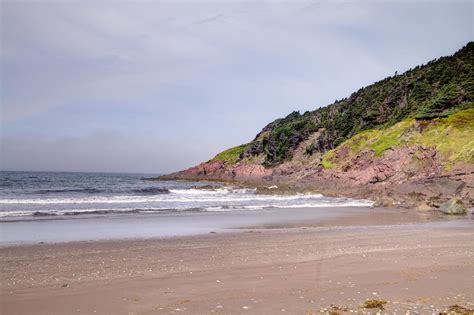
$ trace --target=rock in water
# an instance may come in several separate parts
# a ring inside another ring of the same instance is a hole
[[[440,207],[440,211],[446,214],[457,215],[462,215],[466,214],[466,209],[464,205],[460,199],[458,198],[453,198],[447,202],[442,204]]]

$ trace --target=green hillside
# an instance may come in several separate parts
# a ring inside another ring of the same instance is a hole
[[[335,149],[327,152],[324,156],[322,162],[323,167],[328,168],[340,167],[349,162],[362,151],[373,151],[376,156],[381,156],[386,150],[395,148],[406,145],[420,145],[424,147],[435,148],[438,153],[440,159],[446,168],[449,168],[453,163],[461,161],[474,163],[474,109],[470,103],[471,109],[461,110],[446,117],[439,117],[428,120],[412,119],[406,119],[388,128],[368,130],[360,133],[346,141]]]
[[[365,135],[374,138],[380,136],[384,139],[366,143],[379,154],[386,148],[399,142],[389,135],[396,129],[390,128],[401,121],[411,125],[415,119],[428,121],[445,117],[457,111],[473,108],[474,94],[474,42],[470,42],[454,55],[437,59],[399,75],[395,75],[358,90],[347,98],[339,100],[332,104],[304,114],[294,112],[284,118],[276,120],[269,124],[248,144],[227,150],[215,157],[215,159],[227,160],[233,163],[243,159],[252,159],[252,157],[262,157],[263,165],[274,166],[292,159],[295,150],[301,142],[306,141],[313,134],[319,130],[320,136],[306,147],[307,154],[326,153],[357,134],[369,130]],[[330,167],[331,159],[326,155],[322,162],[326,167]],[[429,141],[425,139],[411,139],[415,141]],[[461,113],[473,113],[471,111]]]

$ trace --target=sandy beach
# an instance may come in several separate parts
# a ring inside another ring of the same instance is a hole
[[[474,315],[474,0],[445,1],[364,0],[358,1],[222,1],[0,0],[0,315],[95,315],[209,314],[236,315],[314,314]]]
[[[385,312],[431,314],[440,312],[455,304],[474,309],[474,221],[471,215],[459,219],[443,220],[428,214],[415,218],[397,210],[392,212],[332,219],[316,224],[248,228],[231,232],[157,239],[118,240],[6,246],[0,248],[1,314],[214,314],[306,314],[335,311],[343,312],[376,313],[379,308],[369,309],[361,307],[367,299],[385,300]]]

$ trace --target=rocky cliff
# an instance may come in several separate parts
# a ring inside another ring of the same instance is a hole
[[[424,208],[438,207],[441,203],[455,196],[473,207],[474,192],[474,43],[470,42],[452,56],[437,59],[399,75],[395,75],[358,90],[347,98],[337,101],[330,105],[302,114],[294,112],[284,118],[275,120],[263,128],[251,142],[222,152],[209,161],[183,171],[164,176],[163,179],[183,179],[231,181],[261,186],[278,185],[284,189],[313,190],[332,195],[344,195],[371,198],[384,205],[402,204]]]

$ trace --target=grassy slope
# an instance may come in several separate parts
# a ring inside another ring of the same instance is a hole
[[[207,162],[222,161],[226,161],[233,164],[234,163],[238,160],[239,160],[240,156],[244,151],[247,146],[247,144],[242,144],[244,145],[237,146],[226,150],[218,154],[212,159]]]
[[[456,162],[462,161],[470,163],[474,163],[474,108],[470,108],[458,111],[446,117],[432,119],[428,120],[406,119],[388,128],[368,130],[360,133],[346,141],[335,149],[328,152],[323,156],[322,165],[326,168],[335,168],[343,161],[337,158],[339,150],[346,150],[350,153],[344,157],[344,160],[350,159],[362,151],[367,150],[373,150],[377,156],[382,156],[386,150],[406,145],[420,145],[436,149],[445,167],[449,167]]]

